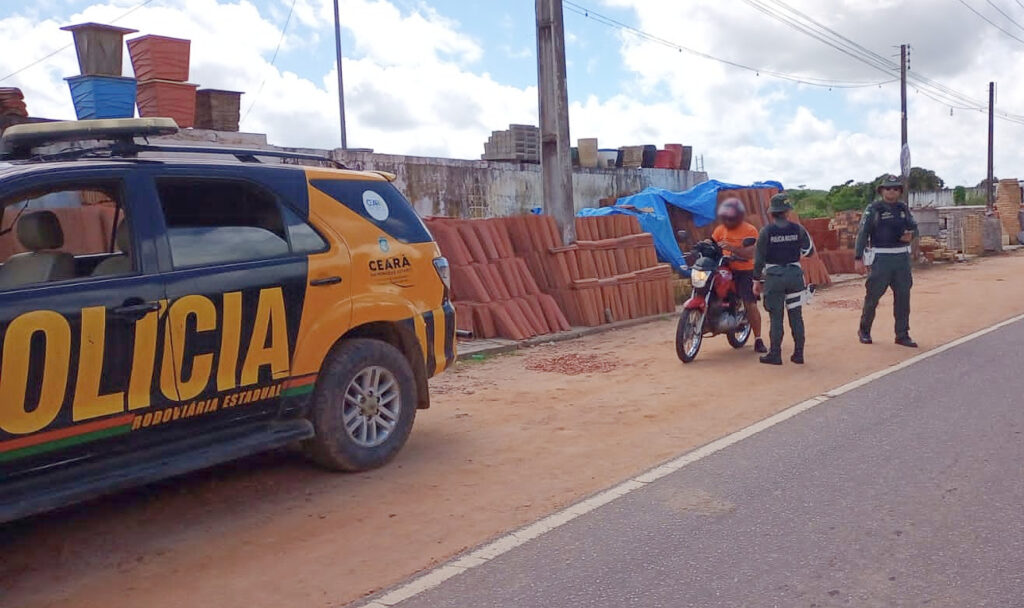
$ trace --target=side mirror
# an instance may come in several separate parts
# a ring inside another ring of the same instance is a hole
[[[677,231],[677,238],[682,241],[684,241],[688,239],[688,232],[685,230],[681,230]]]
[[[743,247],[749,247],[755,245],[757,241],[757,239],[753,237],[748,237],[743,239],[742,244]]]

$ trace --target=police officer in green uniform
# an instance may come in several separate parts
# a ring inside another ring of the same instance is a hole
[[[879,300],[888,288],[892,288],[894,298],[895,340],[896,344],[912,348],[919,346],[909,336],[910,294],[912,285],[911,258],[911,243],[918,235],[918,226],[908,206],[900,200],[903,190],[902,180],[894,175],[887,175],[877,189],[882,198],[870,204],[865,211],[860,226],[856,242],[855,257],[858,272],[862,274],[870,270],[866,283],[866,295],[858,335],[862,344],[872,344],[871,330]]]
[[[813,254],[813,242],[803,226],[789,221],[788,213],[792,208],[785,193],[772,197],[769,212],[773,220],[760,231],[755,250],[755,294],[763,293],[764,305],[770,316],[770,344],[769,353],[759,358],[761,363],[782,366],[781,345],[784,334],[783,319],[787,309],[795,346],[791,361],[798,364],[804,364],[805,333],[802,312],[803,296],[806,290],[800,259]]]

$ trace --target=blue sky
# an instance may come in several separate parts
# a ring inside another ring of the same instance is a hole
[[[575,13],[566,6],[568,77],[573,137],[599,137],[602,147],[647,143],[693,144],[715,177],[736,182],[770,178],[821,186],[893,172],[898,154],[898,89],[894,83],[879,89],[831,90],[794,84],[732,68],[642,40]],[[489,132],[513,122],[536,122],[534,0],[342,0],[350,141],[385,152],[477,157]],[[333,26],[329,17],[330,0],[298,0],[287,38],[274,66],[268,64],[292,0],[154,0],[119,23],[142,31],[193,38],[193,79],[204,85],[247,91],[242,105],[255,107],[242,128],[267,133],[273,143],[309,147],[333,145],[330,124],[335,123]],[[887,77],[778,23],[738,1],[577,0],[579,5],[676,43],[751,66],[805,76],[863,82],[883,81]],[[981,98],[986,79],[1019,72],[1023,46],[992,34],[987,25],[955,11],[935,11],[937,0],[786,0],[879,53],[890,55],[903,40],[914,44],[916,69]],[[71,40],[53,26],[83,18],[107,20],[139,4],[139,0],[39,0],[34,3],[0,1],[0,73],[6,74]],[[911,91],[911,141],[916,163],[935,168],[949,181],[976,182],[983,170],[983,117],[945,107]],[[60,118],[72,111],[61,78],[74,70],[71,49],[1,85],[25,88],[31,109]],[[1000,102],[1024,108],[1024,85],[1005,81]],[[1013,146],[1001,146],[996,159],[1012,171],[1024,158]],[[998,136],[1010,138],[1016,126],[1005,126]]]

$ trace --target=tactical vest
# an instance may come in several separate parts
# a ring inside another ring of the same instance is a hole
[[[775,265],[785,265],[799,262],[801,258],[801,242],[802,230],[798,224],[788,222],[784,227],[773,223],[767,227],[765,236],[768,240],[766,250],[765,263]]]
[[[904,203],[891,204],[876,200],[869,208],[869,212],[874,216],[868,220],[874,223],[868,227],[869,241],[871,247],[878,248],[893,248],[904,247],[908,244],[901,240],[905,231],[911,229],[910,212]]]

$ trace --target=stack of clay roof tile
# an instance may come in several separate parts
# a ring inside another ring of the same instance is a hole
[[[747,213],[745,218],[759,230],[770,221],[768,210],[771,197],[779,192],[773,188],[745,188],[730,190],[719,190],[718,197],[719,203],[728,198],[739,198],[743,203]],[[691,248],[697,242],[711,237],[715,224],[698,227],[694,223],[692,214],[675,206],[668,206],[670,220],[674,233],[684,229],[688,235],[687,241],[680,246]],[[801,261],[807,282],[820,286],[830,285],[831,281],[828,270],[820,257],[816,255]],[[798,223],[803,223],[796,213],[791,213],[790,219]]]
[[[20,89],[12,87],[0,87],[0,115],[26,117],[28,116],[23,94]]]
[[[510,234],[517,254],[524,258],[542,290],[554,297],[572,324],[590,326],[672,312],[675,307],[672,283],[674,273],[669,265],[658,263],[651,235],[642,231],[634,217],[623,214],[576,219],[578,242],[568,246],[564,245],[553,219],[549,216],[523,216],[510,218]]]
[[[569,323],[554,299],[541,291],[525,261],[516,255],[507,229],[511,218],[479,220],[460,220],[444,218],[427,219],[428,226],[452,268],[452,299],[455,304],[458,328],[470,332],[477,338],[501,337],[518,340],[571,329]]]

